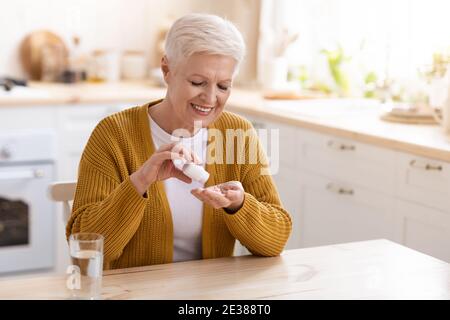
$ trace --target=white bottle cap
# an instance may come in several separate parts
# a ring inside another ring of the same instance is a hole
[[[198,181],[202,183],[206,183],[206,182],[209,178],[210,174],[201,166],[192,163],[188,163],[185,167],[183,171],[187,176],[194,180]]]
[[[183,170],[183,166],[185,165],[186,161],[185,159],[173,159],[172,161],[174,165],[177,169],[181,171]]]

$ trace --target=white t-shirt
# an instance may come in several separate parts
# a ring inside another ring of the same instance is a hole
[[[173,262],[200,259],[202,258],[202,229],[203,203],[190,193],[192,189],[205,186],[199,182],[193,181],[190,185],[176,178],[169,178],[164,181],[165,191],[171,211],[173,224],[174,245],[173,252]],[[202,160],[203,166],[206,162],[207,131],[205,127],[201,129],[192,137],[186,138],[177,138],[166,132],[149,116],[150,125],[152,138],[156,149],[165,144],[169,144],[175,141],[179,141],[187,148],[194,151],[198,157]]]

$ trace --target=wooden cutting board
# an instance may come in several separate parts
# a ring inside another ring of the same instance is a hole
[[[411,124],[433,124],[431,125],[437,124],[437,122],[433,115],[433,111],[428,107],[421,106],[423,107],[408,109],[395,109],[395,108],[390,111],[383,113],[380,118],[385,121],[402,123]]]
[[[313,99],[326,98],[327,96],[323,94],[319,93],[304,93],[289,91],[267,91],[263,92],[263,99],[274,100],[302,100]]]
[[[434,125],[438,123],[436,121],[432,116],[428,117],[416,117],[410,116],[412,117],[405,117],[396,115],[388,114],[390,113],[386,113],[380,116],[380,118],[385,121],[409,124],[425,124]]]
[[[31,80],[42,80],[44,57],[53,68],[62,67],[67,63],[68,51],[67,47],[63,40],[56,34],[47,30],[38,30],[27,35],[23,40],[20,47],[20,57],[22,65]]]

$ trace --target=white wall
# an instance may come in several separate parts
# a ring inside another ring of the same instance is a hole
[[[261,0],[234,0],[220,1],[214,0],[210,1],[202,0],[197,0],[196,9],[198,11],[206,12],[219,15],[232,21],[242,33],[247,47],[247,54],[245,59],[241,66],[241,69],[236,81],[239,85],[250,86],[256,86],[257,62],[257,49],[259,37],[259,13],[261,4]]]
[[[19,47],[22,40],[29,32],[40,29],[46,29],[54,32],[61,36],[69,46],[72,36],[76,34],[81,37],[82,46],[87,52],[95,49],[140,50],[145,51],[150,65],[156,64],[158,60],[155,49],[155,43],[159,28],[164,24],[168,17],[176,18],[189,12],[211,12],[227,17],[243,27],[243,32],[250,45],[250,60],[243,67],[243,78],[252,78],[251,74],[255,72],[251,66],[254,53],[255,39],[252,29],[256,25],[258,0],[239,0],[227,1],[225,5],[213,0],[61,0],[17,0],[8,2],[3,0],[0,6],[0,76],[8,75],[20,77],[24,75],[19,58]]]

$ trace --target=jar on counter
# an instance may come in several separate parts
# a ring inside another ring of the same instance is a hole
[[[121,64],[122,79],[129,80],[141,80],[147,77],[147,65],[145,55],[143,51],[134,51],[128,50],[123,53]]]
[[[96,50],[92,52],[92,54],[88,69],[88,81],[92,82],[96,82],[111,81],[111,82],[120,80],[120,55],[117,51],[111,50]]]

